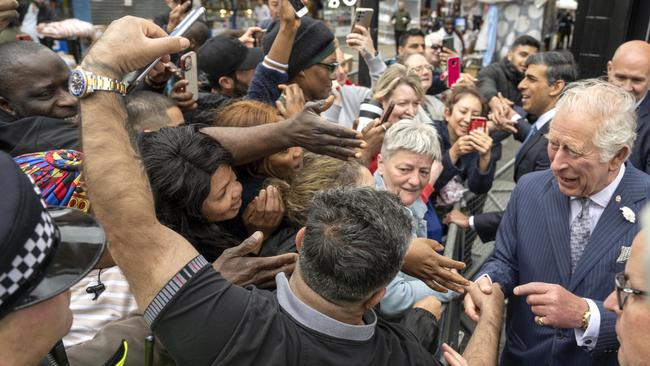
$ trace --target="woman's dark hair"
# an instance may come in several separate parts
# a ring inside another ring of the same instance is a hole
[[[232,165],[233,159],[230,153],[211,137],[199,132],[200,124],[173,128],[164,128],[158,131],[141,134],[139,145],[144,167],[148,176],[155,202],[156,212],[159,221],[182,235],[210,262],[214,261],[224,250],[237,244],[236,238],[218,223],[209,223],[202,217],[201,208],[210,191],[212,174],[222,165]]]
[[[458,85],[451,89],[451,93],[447,98],[445,104],[446,108],[452,111],[455,104],[466,95],[471,95],[475,97],[480,101],[481,105],[481,116],[485,116],[487,109],[487,104],[485,100],[477,87],[469,85]]]

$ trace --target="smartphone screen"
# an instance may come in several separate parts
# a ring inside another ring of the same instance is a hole
[[[289,0],[289,2],[292,6],[293,7],[297,17],[302,17],[308,13],[308,8],[303,4],[301,0]]]
[[[470,122],[470,126],[468,132],[469,133],[473,131],[474,130],[479,130],[483,132],[488,132],[486,131],[487,127],[487,122],[486,118],[482,117],[473,117]]]
[[[450,57],[447,62],[447,87],[450,88],[455,84],[460,77],[460,57]]]

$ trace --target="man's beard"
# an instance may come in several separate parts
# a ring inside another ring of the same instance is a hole
[[[235,77],[233,88],[231,93],[233,98],[241,98],[245,96],[247,94],[248,86],[241,82],[236,78]]]

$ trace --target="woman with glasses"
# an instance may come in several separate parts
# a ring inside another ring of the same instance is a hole
[[[423,90],[428,90],[431,86],[433,82],[433,66],[429,63],[424,55],[418,53],[414,53],[405,56],[401,61],[402,64],[408,68],[409,72],[418,76],[422,85]],[[432,121],[441,120],[444,118],[444,104],[436,97],[432,95],[425,95],[422,103],[415,120],[424,123],[432,123]]]
[[[441,140],[441,145],[443,152],[443,171],[435,184],[435,188],[439,195],[444,194],[446,185],[453,180],[461,183],[466,182],[470,191],[477,194],[487,193],[491,188],[494,177],[496,162],[501,156],[500,144],[493,145],[493,141],[486,129],[475,129],[470,131],[471,118],[484,116],[486,112],[485,102],[478,89],[472,86],[461,85],[454,88],[447,99],[444,114],[444,122],[435,123]]]
[[[272,23],[262,41],[262,47],[266,56],[263,61],[257,68],[248,90],[246,98],[256,100],[275,105],[281,95],[280,84],[297,84],[302,90],[306,101],[326,99],[329,95],[338,65],[335,51],[336,47],[334,35],[324,23],[308,17],[296,18],[293,8],[287,1],[283,0],[280,4],[280,20]]]

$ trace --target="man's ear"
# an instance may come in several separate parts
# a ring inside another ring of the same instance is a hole
[[[404,46],[398,46],[398,50],[397,55],[402,55],[404,50]]]
[[[372,308],[380,302],[383,298],[386,292],[386,288],[384,287],[375,292],[369,299],[364,302],[363,306],[365,310],[371,309]]]
[[[302,227],[298,232],[296,235],[295,242],[297,251],[300,252],[302,245],[306,228],[304,227]]]
[[[234,87],[234,82],[233,78],[225,76],[223,76],[218,79],[218,83],[221,89],[222,90],[226,90],[228,91],[233,89]]]
[[[12,116],[16,116],[16,112],[14,110],[11,106],[8,100],[3,97],[0,97],[0,110],[4,111],[12,115]]]
[[[553,84],[551,85],[551,89],[548,94],[552,97],[558,97],[562,92],[566,84],[564,80],[558,80]]]
[[[620,165],[623,164],[630,154],[631,150],[628,146],[625,146],[619,150],[610,161],[610,165],[609,170],[612,171],[616,171],[616,172],[620,169]]]
[[[612,71],[613,67],[613,64],[611,60],[607,62],[607,69],[608,77],[609,75]]]

